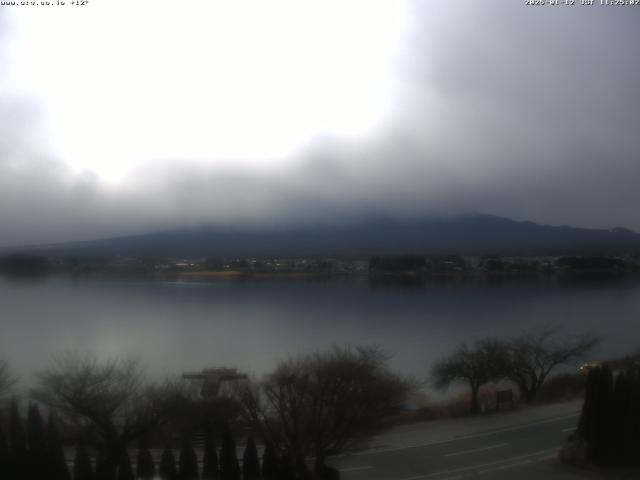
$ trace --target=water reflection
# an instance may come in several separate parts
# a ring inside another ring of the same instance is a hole
[[[0,354],[8,356],[27,384],[32,373],[46,364],[54,353],[69,349],[94,351],[104,355],[122,354],[139,356],[153,373],[226,365],[258,373],[266,371],[284,356],[339,344],[378,344],[396,353],[392,365],[408,374],[425,377],[431,361],[460,342],[490,335],[509,336],[542,326],[559,325],[568,333],[592,331],[606,336],[600,354],[620,353],[640,346],[640,283],[635,279],[504,279],[427,280],[398,282],[394,279],[267,279],[221,280],[210,282],[157,281],[141,278],[105,279],[53,276],[33,278],[0,278]]]

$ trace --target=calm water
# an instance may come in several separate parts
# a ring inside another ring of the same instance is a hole
[[[317,280],[267,280],[196,282],[165,282],[146,280],[106,280],[51,277],[20,281],[0,277],[0,356],[6,356],[26,387],[36,371],[47,365],[54,354],[70,349],[95,352],[101,355],[134,355],[140,358],[152,373],[172,372],[226,365],[255,373],[267,371],[283,356],[328,347],[333,344],[378,344],[395,353],[391,364],[402,372],[424,378],[432,361],[461,342],[485,336],[507,336],[545,325],[558,325],[568,334],[592,331],[604,335],[604,342],[595,357],[621,353],[640,347],[640,281],[633,279],[599,282],[544,280],[508,280],[490,283],[479,281],[414,285],[377,285],[363,279],[321,281]]]

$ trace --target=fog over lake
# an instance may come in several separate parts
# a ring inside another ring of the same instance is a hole
[[[258,374],[268,371],[281,357],[326,348],[334,344],[378,344],[395,354],[391,366],[404,373],[425,379],[432,361],[462,342],[486,336],[508,336],[548,325],[559,326],[566,335],[593,331],[603,335],[604,341],[594,356],[596,360],[611,354],[620,354],[640,347],[640,281],[634,279],[602,281],[512,279],[500,281],[471,280],[408,285],[371,283],[368,279],[322,280],[283,279],[200,282],[175,282],[144,279],[75,279],[55,276],[26,280],[0,278],[0,352],[9,359],[15,372],[22,377],[21,387],[28,387],[36,371],[46,366],[55,354],[69,350],[88,351],[104,356],[125,355],[139,357],[153,375],[227,365]]]

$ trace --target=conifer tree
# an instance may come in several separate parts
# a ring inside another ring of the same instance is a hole
[[[11,453],[15,456],[23,456],[26,454],[27,450],[26,438],[22,420],[20,416],[17,402],[14,398],[11,403],[9,428],[10,434]]]
[[[627,416],[624,423],[624,428],[622,432],[622,451],[621,455],[624,460],[624,464],[633,467],[640,467],[640,448],[638,448],[640,436],[640,365],[630,366],[627,372],[626,378],[630,405]]]
[[[264,451],[262,459],[262,476],[263,480],[279,480],[279,460],[275,451],[275,450],[271,444],[267,444]]]
[[[597,415],[597,409],[598,391],[600,380],[601,369],[598,367],[592,369],[588,375],[585,388],[585,396],[578,428],[579,435],[585,440],[588,446],[588,456],[591,457],[591,445],[593,445],[596,431],[595,426],[595,419]]]
[[[179,467],[178,472],[180,480],[198,480],[199,476],[198,461],[195,451],[189,439],[185,437],[182,443],[179,459]]]
[[[608,463],[610,451],[609,448],[610,439],[608,435],[610,430],[610,422],[613,387],[613,377],[610,369],[605,364],[601,369],[600,377],[597,392],[595,423],[594,427],[595,429],[594,444],[591,452],[593,461],[602,464]]]
[[[0,427],[0,478],[12,478],[12,475],[10,471],[10,454],[8,444],[7,442],[1,426]]]
[[[10,458],[10,473],[15,479],[27,477],[29,468],[28,455],[25,432],[22,420],[20,416],[17,402],[14,398],[11,403],[9,424]]]
[[[220,456],[220,480],[240,480],[241,474],[239,463],[237,457],[235,440],[232,431],[226,423],[223,430],[223,435]]]
[[[147,439],[143,437],[140,441],[137,459],[137,468],[136,477],[141,480],[151,480],[155,477],[156,471],[154,462],[150,451],[148,447]]]
[[[278,480],[296,480],[296,471],[293,459],[289,453],[285,451],[285,452],[280,459],[278,470]]]
[[[114,476],[112,471],[106,461],[104,453],[101,451],[99,451],[96,459],[95,470],[95,480],[114,480]]]
[[[29,459],[29,472],[34,480],[45,478],[48,473],[47,459],[46,430],[37,404],[30,404],[28,409],[27,424],[28,457]]]
[[[205,433],[205,444],[203,460],[202,480],[219,480],[219,470],[217,450],[214,434],[211,428],[207,426]]]
[[[90,457],[88,453],[84,447],[80,443],[76,447],[75,457],[74,457],[73,480],[94,480],[94,473]]]
[[[253,438],[249,435],[243,455],[243,462],[242,466],[243,476],[243,480],[259,480],[260,476],[260,466],[256,446]]]
[[[178,480],[178,472],[176,466],[175,457],[172,449],[167,446],[162,453],[160,460],[159,471],[159,475],[161,480]]]
[[[587,456],[593,463],[626,466],[640,466],[639,444],[640,430],[640,365],[631,365],[625,372],[618,375],[614,385],[612,372],[605,366],[593,369],[588,376],[582,413],[578,429],[579,435],[587,442]]]
[[[118,465],[118,469],[117,480],[135,480],[135,478],[131,464],[130,458],[126,449],[122,454]]]
[[[47,453],[49,473],[48,480],[71,480],[70,475],[66,461],[63,447],[57,427],[55,418],[52,411],[50,412],[48,421],[47,434]]]
[[[631,394],[626,375],[622,373],[617,377],[613,391],[611,403],[611,412],[608,432],[607,435],[608,440],[607,444],[608,448],[607,457],[610,462],[616,464],[621,464],[625,462],[624,455],[625,425],[630,415],[631,404],[630,406]]]

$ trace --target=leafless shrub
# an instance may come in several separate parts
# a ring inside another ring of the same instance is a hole
[[[239,397],[243,405],[246,417],[268,442],[281,449],[292,462],[300,475],[306,475],[306,462],[310,457],[315,459],[314,471],[319,472],[323,467],[326,456],[344,451],[356,445],[379,427],[387,416],[394,414],[405,399],[412,386],[410,382],[391,372],[387,365],[389,358],[378,348],[335,348],[329,352],[304,355],[281,362],[274,372],[261,381],[242,388]]]
[[[520,398],[527,402],[533,401],[551,372],[559,366],[581,358],[589,352],[593,350],[600,340],[597,336],[588,334],[577,337],[558,338],[557,329],[545,329],[535,333],[523,335],[509,342],[509,358],[507,376],[518,388],[520,392]]]
[[[0,398],[7,394],[14,385],[16,381],[11,372],[9,364],[6,360],[0,359]]]
[[[494,339],[483,339],[470,346],[463,344],[451,355],[441,360],[434,365],[431,376],[436,386],[443,389],[456,382],[467,382],[471,389],[470,404],[471,413],[481,412],[479,393],[482,386],[490,382],[497,381],[505,377],[507,368],[507,347],[505,342]]]
[[[68,353],[57,358],[52,367],[39,374],[39,385],[32,392],[33,397],[49,406],[83,431],[91,432],[97,440],[97,447],[104,453],[105,478],[113,478],[117,464],[129,444],[161,425],[165,421],[181,395],[179,384],[170,382],[159,384],[152,383],[147,380],[138,362],[130,359],[118,358],[101,361],[90,355]]]

